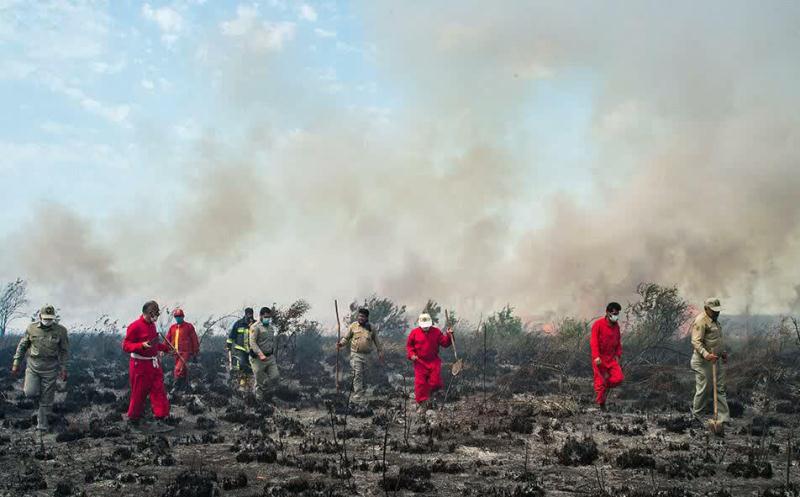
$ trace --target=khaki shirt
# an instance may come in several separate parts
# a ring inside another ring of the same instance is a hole
[[[382,352],[382,346],[374,329],[371,331],[361,326],[357,321],[350,324],[346,335],[340,340],[342,345],[350,344],[351,352],[362,353],[371,353],[373,344],[378,352]]]
[[[48,328],[41,326],[41,323],[37,322],[29,325],[24,335],[20,341],[13,359],[13,364],[18,365],[28,352],[30,358],[34,359],[45,360],[51,359],[56,360],[62,369],[66,368],[68,357],[68,336],[67,329],[59,324],[55,323]]]
[[[250,350],[255,357],[262,353],[267,356],[273,354],[276,346],[277,335],[274,325],[265,326],[259,321],[257,321],[249,327],[249,342]]]
[[[710,352],[718,353],[722,350],[723,344],[721,325],[710,318],[704,310],[701,314],[696,317],[692,326],[691,337],[691,342],[695,353],[700,354],[704,359]]]

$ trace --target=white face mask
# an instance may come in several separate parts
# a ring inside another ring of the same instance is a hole
[[[48,327],[52,325],[54,323],[54,319],[41,319],[41,323],[44,327]]]
[[[609,316],[609,320],[612,322],[617,322],[619,318],[619,315],[611,314]]]

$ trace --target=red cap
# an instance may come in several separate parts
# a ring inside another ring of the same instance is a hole
[[[179,308],[174,310],[173,315],[175,317],[184,317],[184,311],[181,309]]]

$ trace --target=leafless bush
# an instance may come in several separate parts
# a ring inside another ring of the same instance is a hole
[[[9,322],[16,318],[25,315],[21,311],[22,307],[28,303],[27,296],[27,282],[19,278],[14,281],[6,284],[0,293],[0,337],[4,336]]]
[[[625,311],[626,328],[625,341],[625,348],[628,357],[627,364],[634,364],[663,362],[670,355],[681,357],[686,354],[675,343],[679,330],[685,326],[690,318],[690,306],[680,295],[676,287],[666,287],[653,283],[641,283],[636,290],[641,300],[630,305]]]

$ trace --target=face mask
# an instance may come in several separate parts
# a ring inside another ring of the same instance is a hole
[[[263,318],[261,321],[264,326],[269,326],[271,322],[271,318]]]
[[[43,319],[42,318],[41,323],[44,327],[48,327],[52,325],[54,321],[53,319]]]
[[[182,324],[184,322],[184,318],[182,317],[176,317],[176,323],[178,324]]]
[[[619,318],[619,315],[611,314],[609,316],[609,320],[612,322],[617,322]]]

